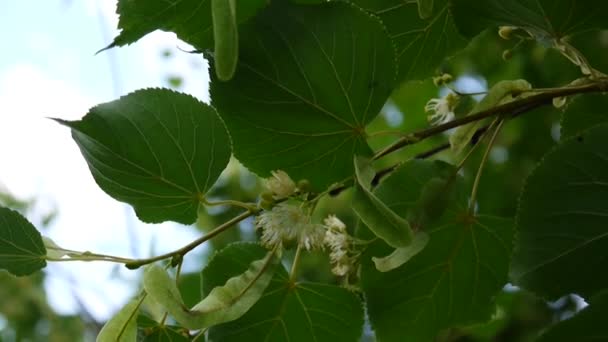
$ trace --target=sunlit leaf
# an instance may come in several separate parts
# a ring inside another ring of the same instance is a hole
[[[370,183],[373,176],[373,170],[366,159],[358,156],[354,158],[356,177],[356,182],[353,196],[352,205],[353,210],[358,217],[374,234],[382,239],[388,244],[396,248],[409,246],[413,238],[413,233],[407,220],[399,216],[389,208],[379,199],[374,195],[370,189]]]
[[[278,260],[273,253],[269,252],[263,259],[252,261],[248,269],[242,273],[227,280],[225,284],[216,287],[201,301],[190,309],[186,308],[174,281],[162,267],[155,265],[148,266],[144,273],[144,288],[153,300],[162,305],[167,312],[172,315],[179,324],[189,329],[204,329],[213,325],[237,319],[250,309],[259,299],[272,278]]]
[[[355,4],[371,12],[379,17],[385,25],[396,47],[399,66],[399,80],[408,80],[421,79],[431,76],[435,70],[446,58],[454,54],[466,46],[467,40],[458,33],[454,24],[448,0],[422,0],[414,1],[392,0],[350,0]]]
[[[137,319],[140,303],[140,299],[133,299],[117,312],[102,328],[97,337],[97,342],[131,342],[136,341],[137,333]]]
[[[0,269],[4,269],[17,276],[22,276],[31,274],[45,267],[46,263],[45,258],[47,253],[41,235],[31,223],[19,213],[8,208],[0,207]]]
[[[230,140],[223,123],[213,108],[188,95],[165,89],[145,89],[123,96],[118,100],[93,107],[81,121],[58,121],[72,129],[72,135],[79,147],[97,184],[113,198],[131,204],[142,222],[160,222],[170,220],[191,225],[196,219],[200,201],[215,182],[228,163],[231,152]]]
[[[351,291],[332,285],[291,281],[282,266],[276,273],[261,299],[240,319],[212,327],[209,331],[209,339],[215,341],[233,342],[248,341],[332,342],[340,341],[349,342],[359,341],[363,325],[363,311],[360,299]],[[231,245],[214,257],[203,273],[203,289],[206,294],[214,287],[223,283],[226,279],[243,271],[247,264],[265,254],[265,249],[253,244],[240,243]]]
[[[353,174],[352,158],[354,154],[370,155],[371,151],[366,142],[365,126],[376,116],[392,90],[395,78],[394,51],[390,40],[379,21],[357,8],[342,2],[331,2],[316,6],[289,4],[283,1],[276,1],[240,29],[239,63],[234,78],[227,82],[222,82],[212,77],[211,90],[212,103],[224,119],[233,138],[235,156],[248,168],[263,177],[269,176],[272,170],[284,170],[295,180],[308,179],[314,190],[318,191]]]
[[[374,193],[394,211],[405,217],[418,210],[423,187],[431,180],[437,178],[449,179],[454,176],[451,187],[446,189],[444,195],[453,197],[443,214],[434,220],[427,221],[416,228],[429,234],[429,241],[424,249],[401,266],[388,272],[379,272],[369,257],[388,254],[392,249],[381,241],[373,242],[362,258],[361,278],[371,324],[380,341],[432,341],[439,332],[449,327],[466,325],[489,319],[493,308],[492,301],[494,297],[506,283],[512,238],[512,220],[484,215],[470,215],[467,204],[468,192],[460,176],[455,176],[453,168],[439,162],[423,161],[413,161],[405,164],[384,180]],[[367,239],[372,234],[362,229],[360,236]]]
[[[515,283],[547,298],[557,298],[568,293],[576,293],[586,297],[608,287],[608,275],[597,270],[603,269],[608,243],[608,124],[602,124],[564,141],[545,156],[543,160],[529,177],[523,190],[517,217],[517,237],[511,272],[511,276]]]

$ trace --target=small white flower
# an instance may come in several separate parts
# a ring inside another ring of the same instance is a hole
[[[440,99],[434,98],[428,101],[425,107],[425,112],[429,113],[428,118],[429,123],[434,126],[443,124],[448,122],[454,119],[454,110],[457,105],[459,101],[459,96],[454,93],[448,93],[445,97]]]
[[[330,262],[333,266],[332,273],[338,276],[345,276],[349,274],[353,266],[355,258],[351,257],[350,253],[352,239],[347,233],[345,224],[334,215],[331,215],[324,220],[324,223],[327,229],[325,234],[324,241],[325,245],[330,249]]]
[[[296,189],[296,185],[286,172],[281,170],[271,171],[272,177],[265,180],[265,184],[266,188],[274,194],[276,198],[285,198],[289,196],[294,193]]]
[[[346,227],[344,223],[334,215],[329,215],[328,217],[324,219],[324,223],[328,228],[329,229],[334,229],[343,232],[345,231]]]
[[[318,249],[323,246],[323,239],[325,235],[325,226],[311,223],[311,217],[299,207],[285,203],[280,203],[274,207],[269,211],[265,211],[256,218],[255,223],[256,229],[262,229],[261,244],[270,249],[277,247],[281,248],[286,244],[296,242],[308,250]]]

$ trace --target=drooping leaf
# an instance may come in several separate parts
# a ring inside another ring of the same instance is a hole
[[[331,285],[312,283],[292,282],[282,266],[275,274],[274,278],[262,297],[247,313],[237,320],[209,328],[209,340],[227,342],[250,341],[331,342],[339,341],[350,342],[359,341],[363,325],[363,311],[360,299],[353,293],[343,288]],[[226,248],[212,260],[203,272],[203,289],[206,294],[214,287],[222,283],[228,278],[243,271],[247,264],[265,254],[264,249],[254,244],[238,243]]]
[[[591,304],[573,317],[564,321],[558,323],[541,335],[537,342],[568,342],[572,341],[583,342],[598,342],[608,340],[608,325],[606,325],[606,313],[608,309],[608,291],[604,291],[591,299]]]
[[[109,320],[103,327],[99,333],[96,340],[98,342],[131,342],[136,341],[137,333],[137,319],[140,303],[140,299],[134,299],[130,301]]]
[[[399,267],[404,264],[424,249],[428,243],[430,237],[424,232],[417,232],[414,236],[410,245],[396,248],[392,253],[385,257],[372,257],[372,261],[373,261],[377,270],[381,272],[387,272]]]
[[[433,341],[438,332],[449,327],[467,325],[489,319],[493,308],[492,302],[494,297],[506,283],[512,239],[512,220],[484,215],[470,215],[467,208],[468,192],[460,176],[456,176],[444,195],[453,197],[442,215],[434,220],[429,220],[416,228],[429,234],[429,241],[424,249],[401,266],[388,272],[379,272],[369,257],[387,254],[392,249],[381,241],[374,242],[362,257],[361,280],[367,303],[369,317],[379,341]],[[437,178],[449,179],[454,176],[454,168],[441,162],[415,160],[405,164],[380,183],[374,194],[394,211],[405,217],[418,210],[422,191],[428,182]],[[366,240],[372,234],[362,228],[359,235]]]
[[[157,0],[119,0],[117,10],[119,17],[118,27],[122,31],[106,49],[132,44],[149,33],[158,30],[173,32],[182,40],[201,50],[212,48],[214,44],[213,31],[213,26],[210,0],[182,0],[173,2]],[[268,0],[237,0],[237,22],[241,23],[253,16],[268,3]]]
[[[236,0],[211,0],[211,4],[214,35],[214,51],[215,69],[218,79],[225,81],[233,77],[238,61],[238,27],[236,15]]]
[[[533,32],[539,38],[561,38],[579,33],[608,27],[604,14],[608,9],[608,3],[602,1],[588,0],[540,0],[536,1],[522,0],[503,1],[499,0],[476,1],[472,0],[452,0],[453,6],[452,8],[459,30],[468,36],[474,36],[484,29],[501,25],[518,26]]]
[[[170,220],[185,224],[191,224],[196,220],[199,203],[227,165],[231,152],[230,139],[223,123],[213,108],[190,96],[165,89],[147,89],[134,92],[115,101],[93,107],[81,121],[58,121],[72,129],[72,136],[78,145],[97,184],[113,198],[131,204],[141,220],[147,222],[160,222]]]
[[[553,150],[549,152],[529,177],[522,192],[517,217],[517,233],[516,245],[511,268],[511,277],[515,283],[547,298],[557,298],[568,293],[576,293],[585,296],[590,296],[608,286],[608,274],[596,271],[603,268],[608,248],[608,124],[601,124],[561,143]]]
[[[259,299],[271,280],[277,265],[278,260],[273,253],[269,252],[263,259],[252,261],[248,269],[242,273],[227,280],[225,284],[216,287],[201,301],[190,309],[186,308],[174,281],[163,268],[157,265],[152,265],[146,268],[143,281],[145,289],[152,299],[164,307],[180,325],[190,329],[202,329],[225,322],[237,319],[250,309]]]
[[[449,0],[422,0],[414,1],[392,0],[352,0],[350,1],[378,16],[385,25],[396,47],[399,66],[399,80],[418,80],[431,76],[436,68],[448,57],[454,54],[466,46],[467,40],[459,34],[453,21]]]
[[[227,82],[220,82],[212,77],[211,92],[212,101],[225,121],[233,138],[235,156],[247,167],[265,178],[274,170],[284,170],[295,180],[308,179],[314,190],[319,191],[353,174],[352,158],[354,154],[370,155],[371,151],[366,142],[365,127],[378,113],[393,87],[395,77],[394,52],[391,42],[379,21],[361,10],[343,2],[332,2],[319,5],[298,5],[276,0],[240,30],[239,63],[235,77]]]
[[[45,258],[47,253],[41,235],[31,223],[19,213],[8,208],[0,207],[0,269],[4,269],[17,276],[22,276],[31,274],[45,267],[46,263]]]
[[[356,182],[352,202],[352,207],[354,212],[362,222],[364,222],[371,231],[391,246],[396,248],[410,246],[414,235],[407,220],[401,217],[394,212],[375,196],[370,189],[370,183],[373,176],[373,170],[367,160],[359,156],[355,156],[354,160],[356,176]]]

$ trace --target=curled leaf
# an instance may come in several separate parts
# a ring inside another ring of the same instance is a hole
[[[231,278],[222,286],[215,287],[205,298],[191,309],[187,308],[174,281],[162,267],[155,265],[148,266],[144,273],[144,288],[151,298],[164,307],[167,312],[181,325],[189,329],[203,329],[218,324],[231,321],[239,318],[246,312],[258,301],[271,280],[277,265],[278,261],[273,252],[269,252],[264,259],[254,261],[250,265],[249,269],[240,275]]]
[[[134,299],[129,302],[113,317],[104,325],[97,337],[96,342],[113,342],[120,341],[131,342],[136,341],[137,335],[137,315],[141,301],[141,299]]]
[[[381,272],[387,272],[397,268],[404,264],[421,251],[422,251],[429,241],[429,236],[424,232],[419,232],[414,235],[412,242],[409,246],[396,248],[390,255],[380,258],[376,257],[372,257],[372,261],[373,261],[377,270]]]
[[[413,232],[408,222],[390,209],[370,191],[370,183],[373,176],[373,171],[370,161],[357,155],[354,160],[356,176],[356,181],[352,204],[354,212],[365,225],[376,235],[385,241],[386,243],[395,248],[408,246],[412,242]]]

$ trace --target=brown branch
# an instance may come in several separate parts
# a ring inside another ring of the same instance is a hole
[[[569,96],[584,93],[601,92],[608,91],[608,80],[602,79],[586,85],[574,87],[566,87],[548,91],[504,104],[473,114],[462,117],[438,126],[433,127],[414,132],[409,134],[375,154],[373,159],[376,160],[381,158],[406,146],[417,143],[427,138],[457,127],[473,122],[497,115],[502,115],[508,118],[518,115],[544,105],[550,104],[553,98]]]

